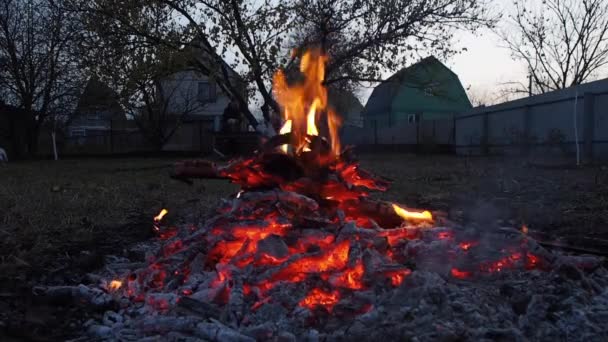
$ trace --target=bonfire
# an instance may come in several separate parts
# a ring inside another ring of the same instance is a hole
[[[127,340],[155,336],[164,340],[204,339],[222,341],[346,339],[365,340],[379,337],[433,339],[507,339],[545,337],[561,329],[559,324],[538,328],[548,309],[541,299],[528,291],[546,292],[551,282],[542,274],[564,268],[577,281],[584,278],[581,269],[598,270],[600,259],[554,255],[542,248],[522,230],[507,228],[491,233],[459,227],[440,213],[410,208],[403,204],[374,200],[371,194],[389,189],[390,181],[361,170],[350,148],[342,148],[338,136],[340,118],[328,104],[327,91],[323,83],[327,57],[317,49],[302,55],[300,66],[303,79],[291,84],[280,70],[274,77],[274,95],[281,107],[284,124],[277,135],[268,139],[254,155],[219,165],[206,161],[187,161],[176,165],[175,176],[185,178],[224,178],[239,185],[240,191],[224,201],[210,217],[199,225],[172,226],[163,224],[167,209],[154,218],[154,227],[159,239],[146,245],[149,255],[145,265],[136,265],[119,257],[109,261],[101,285],[72,288],[73,295],[107,309],[102,321],[89,322],[89,336]],[[589,286],[580,290],[587,298],[602,291]],[[514,322],[514,317],[525,317],[523,322]],[[495,287],[485,287],[480,284],[500,284]]]

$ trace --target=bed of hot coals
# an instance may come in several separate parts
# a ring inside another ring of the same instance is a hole
[[[76,287],[37,288],[41,295],[70,297],[105,311],[102,319],[88,321],[84,339],[185,341],[192,340],[232,341],[369,340],[380,338],[423,340],[559,340],[600,341],[608,337],[608,274],[601,259],[591,256],[570,256],[545,250],[520,229],[504,228],[491,231],[461,227],[428,212],[407,211],[401,207],[369,199],[363,188],[385,188],[385,183],[358,169],[356,163],[334,164],[315,180],[312,194],[308,177],[296,172],[297,180],[283,181],[284,169],[277,173],[268,173],[266,162],[277,163],[276,158],[260,157],[234,162],[224,167],[198,162],[182,164],[180,170],[213,169],[213,173],[240,183],[244,190],[223,201],[209,220],[191,225],[172,226],[163,224],[164,211],[154,219],[158,239],[142,243],[134,248],[146,253],[146,263],[137,263],[120,256],[107,257],[105,268],[95,277],[100,282]],[[337,196],[329,200],[317,195],[327,190]]]

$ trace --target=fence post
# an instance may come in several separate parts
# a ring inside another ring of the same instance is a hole
[[[489,116],[487,112],[483,113],[482,129],[481,150],[482,154],[486,155],[489,154]]]
[[[524,120],[523,127],[523,146],[522,151],[524,156],[528,156],[530,154],[531,146],[531,119],[531,109],[530,105],[525,105],[523,112],[523,122]]]
[[[377,145],[378,143],[377,125],[377,120],[373,120],[374,132],[374,145]]]
[[[453,114],[452,127],[452,136],[451,141],[454,147],[454,149],[456,152],[458,147],[457,144],[457,137],[456,139],[457,131],[456,123],[457,121],[457,114]]]
[[[114,151],[114,141],[113,137],[114,133],[113,126],[113,121],[114,120],[110,119],[110,153],[111,155]]]
[[[203,149],[203,145],[202,130],[202,121],[199,120],[198,122],[198,126],[199,144],[199,153],[202,153]]]
[[[588,92],[584,94],[584,111],[583,115],[584,119],[584,152],[583,157],[585,162],[591,162],[593,159],[593,151],[594,129],[594,119],[595,115],[594,110],[594,94]]]

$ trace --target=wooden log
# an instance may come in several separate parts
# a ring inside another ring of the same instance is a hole
[[[365,216],[370,218],[379,224],[382,228],[390,228],[399,226],[404,221],[394,210],[391,203],[389,202],[373,200],[364,198],[359,200],[351,201],[346,201],[343,206],[347,215],[350,216]]]

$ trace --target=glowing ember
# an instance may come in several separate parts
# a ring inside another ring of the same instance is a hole
[[[328,292],[315,287],[312,291],[310,291],[306,297],[300,301],[299,305],[306,308],[313,309],[319,306],[325,307],[330,313],[333,308],[339,301],[339,292],[335,291]]]
[[[466,279],[471,277],[472,275],[472,273],[467,271],[462,271],[458,269],[452,267],[451,274],[454,278],[462,279]]]
[[[396,287],[400,285],[402,285],[401,284],[405,278],[411,274],[411,270],[407,269],[402,270],[391,271],[387,272],[387,274],[390,278],[391,282],[392,285]]]
[[[534,269],[538,267],[540,262],[539,258],[536,256],[529,253],[527,255],[526,269]]]
[[[273,280],[288,280],[294,282],[298,282],[304,279],[304,274],[311,273],[319,273],[328,271],[339,270],[345,267],[348,259],[349,247],[349,241],[344,241],[325,253],[312,256],[304,257],[290,264],[275,275]]]
[[[158,215],[154,217],[154,221],[156,222],[160,222],[167,213],[168,215],[168,210],[166,209],[162,209]]]
[[[472,247],[476,246],[479,243],[475,242],[461,242],[459,245],[459,246],[462,250],[467,251]]]
[[[109,290],[114,291],[115,291],[121,288],[122,286],[122,281],[118,280],[112,280],[108,286]]]
[[[415,212],[409,211],[403,208],[402,208],[395,204],[393,204],[393,208],[395,212],[396,213],[401,217],[406,220],[417,221],[425,221],[432,222],[433,220],[432,214],[428,211],[419,212]]]
[[[335,286],[347,288],[355,290],[360,290],[364,288],[363,281],[363,277],[365,272],[362,261],[360,259],[352,269],[348,269],[343,272],[332,284]]]

